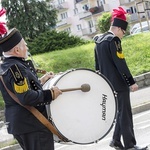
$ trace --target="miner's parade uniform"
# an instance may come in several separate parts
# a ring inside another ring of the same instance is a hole
[[[112,13],[111,25],[110,30],[106,33],[95,38],[95,41],[96,45],[94,50],[95,54],[95,69],[100,71],[111,83],[117,93],[117,97],[118,109],[117,118],[114,132],[112,141],[110,142],[110,146],[116,149],[124,149],[134,148],[136,144],[136,142],[133,129],[133,125],[131,108],[130,99],[130,89],[129,87],[136,83],[135,82],[129,70],[125,60],[121,45],[121,40],[120,40],[126,30],[128,24],[126,20],[125,11],[120,6],[118,9],[114,9]],[[122,145],[121,139],[121,135],[123,139],[123,143]]]
[[[118,105],[118,120],[115,127],[115,131],[113,137],[114,140],[115,138],[115,141],[120,141],[121,135],[122,133],[126,145],[136,145],[136,141],[134,135],[132,117],[131,106],[130,102],[129,89],[130,91],[129,86],[135,83],[135,82],[127,66],[122,49],[121,44],[121,40],[110,32],[108,32],[98,38],[95,42],[96,43],[95,52],[95,58],[96,70],[99,70],[102,74],[106,76],[109,81],[110,81],[114,88],[117,93]]]
[[[132,75],[131,74],[126,62],[123,52],[121,44],[121,40],[127,28],[128,22],[126,21],[125,10],[121,7],[116,8],[118,9],[113,9],[112,15],[111,18],[111,25],[109,31],[101,35],[97,36],[94,37],[95,43],[95,50],[94,48],[95,56],[95,69],[100,71],[111,83],[117,93],[117,100],[118,108],[114,133],[113,134],[112,140],[109,145],[113,148],[121,150],[127,150],[131,149],[136,150],[145,150],[148,148],[146,147],[140,148],[140,147],[136,145],[136,141],[134,133],[133,124],[132,111],[130,101],[130,88],[134,91],[138,89],[138,85],[136,84]],[[122,141],[121,139],[122,136]]]
[[[43,117],[48,123],[50,123],[47,119],[47,114],[45,105],[50,104],[52,100],[56,99],[62,92],[56,87],[49,89],[42,89],[42,84],[38,78],[37,73],[31,60],[27,60],[27,53],[28,49],[24,40],[20,33],[17,29],[13,28],[0,37],[0,50],[3,55],[3,60],[0,65],[0,88],[5,104],[5,114],[6,122],[8,133],[12,134],[16,138],[20,145],[24,150],[54,150],[54,144],[53,135],[51,131],[42,121]],[[49,75],[47,79],[47,74],[45,74],[46,80],[41,80],[45,83],[49,77]],[[34,109],[34,114],[33,112]]]
[[[28,105],[33,106],[39,111],[47,118],[47,115],[45,105],[50,103],[52,99],[52,94],[51,96],[50,90],[42,90],[42,87],[40,81],[39,81],[34,68],[31,61],[25,61],[24,59],[15,57],[8,57],[10,58],[5,58],[3,64],[1,64],[1,74],[3,77],[4,82],[5,82],[7,87],[11,92],[15,93],[20,100],[23,105]],[[46,135],[48,139],[52,141],[51,145],[53,145],[53,136],[51,132],[46,129],[46,127],[33,116],[28,110],[13,100],[6,90],[2,82],[0,82],[0,86],[1,92],[4,98],[5,104],[5,113],[6,123],[8,131],[8,133],[13,134],[16,139],[18,135],[22,135],[26,133],[35,133],[42,130],[45,130],[45,137]],[[30,139],[28,142],[29,145],[32,145],[32,140],[34,139]],[[29,91],[33,90],[37,92]],[[36,138],[36,133],[35,136]]]

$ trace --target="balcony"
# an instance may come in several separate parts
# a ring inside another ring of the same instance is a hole
[[[81,12],[79,15],[79,19],[83,19],[91,16],[92,14],[92,13],[88,11],[83,11],[85,12]]]
[[[92,14],[96,14],[104,11],[104,7],[102,6],[98,6],[100,7],[96,6],[89,9],[89,10]]]
[[[93,15],[98,13],[110,11],[109,6],[109,4],[105,4],[101,6],[99,6],[91,7],[89,10],[92,14]]]
[[[140,14],[139,17],[137,13],[133,13],[135,14],[130,14],[130,20],[128,20],[132,23],[133,22],[138,22],[139,20],[144,21],[146,20],[146,17],[144,14]],[[149,16],[146,16],[149,18],[150,18],[150,14]]]
[[[57,22],[56,26],[57,28],[61,26],[63,26],[70,25],[72,21],[71,22],[71,18],[68,18],[61,20],[58,22]]]
[[[133,3],[135,1],[133,0],[120,0],[120,5],[124,5]]]
[[[96,28],[94,27],[90,28],[86,28],[82,29],[82,32],[83,36],[87,35],[91,35],[95,33],[96,33]]]
[[[75,0],[75,3],[86,2],[88,0]]]
[[[68,9],[69,7],[69,6],[68,2],[64,2],[60,4],[59,3],[55,3],[54,6],[56,9],[61,10]]]

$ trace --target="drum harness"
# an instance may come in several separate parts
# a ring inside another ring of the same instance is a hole
[[[62,140],[65,142],[68,142],[69,140],[63,137],[62,136],[59,132],[58,134],[58,132],[47,118],[45,118],[45,116],[39,112],[36,108],[32,106],[22,105],[19,100],[14,93],[13,93],[9,90],[5,84],[2,76],[0,76],[0,78],[4,86],[8,93],[14,101],[15,101],[23,107],[25,108],[33,114],[41,123],[49,129],[52,133],[56,135]]]

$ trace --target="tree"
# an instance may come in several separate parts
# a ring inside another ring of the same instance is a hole
[[[98,19],[98,27],[101,33],[103,33],[108,31],[111,23],[111,13],[110,12],[106,12],[102,14]]]
[[[57,15],[56,13],[56,9],[53,9],[52,5],[50,3],[51,0],[44,1],[44,0],[2,0],[2,7],[4,7],[5,8],[7,12],[6,13],[7,21],[8,19],[7,25],[9,29],[12,28],[16,27],[22,34],[25,39],[29,39],[31,40],[38,36],[39,34],[51,29],[52,27],[53,29],[56,24]]]

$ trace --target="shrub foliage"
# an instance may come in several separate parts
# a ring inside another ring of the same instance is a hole
[[[98,27],[101,33],[104,33],[108,31],[110,26],[111,20],[111,13],[109,12],[105,12],[107,13],[103,13],[98,19]]]
[[[52,31],[48,31],[41,34],[36,38],[32,41],[28,42],[28,46],[31,53],[31,54],[35,55],[33,54],[39,54],[56,50],[58,50],[70,48],[84,44],[88,42],[89,41],[87,41],[76,36],[71,35],[70,36],[68,32],[63,32],[65,31],[58,32],[55,30],[50,30]]]

